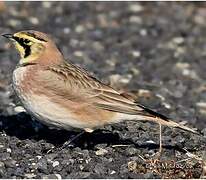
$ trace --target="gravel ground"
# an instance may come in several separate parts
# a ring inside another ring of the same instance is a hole
[[[206,160],[205,148],[206,144],[206,65],[205,61],[206,53],[206,3],[166,2],[143,3],[127,2],[12,2],[0,3],[0,33],[8,33],[28,29],[38,30],[51,34],[66,58],[94,73],[98,78],[120,90],[132,92],[139,102],[172,118],[179,122],[184,122],[188,126],[198,128],[203,135],[199,136],[166,127],[163,128],[163,137],[164,151],[160,160],[154,161],[152,155],[158,151],[158,125],[145,122],[126,122],[105,127],[89,135],[85,134],[73,143],[70,147],[60,150],[61,145],[76,133],[60,130],[50,129],[32,120],[22,109],[10,86],[12,72],[19,58],[8,42],[0,37],[0,178],[7,178],[196,178],[203,177]]]

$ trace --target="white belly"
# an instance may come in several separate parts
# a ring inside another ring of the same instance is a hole
[[[27,67],[19,67],[14,71],[13,76],[13,85],[17,95],[20,99],[22,103],[22,104],[29,114],[30,114],[40,121],[44,124],[58,127],[69,130],[70,129],[76,128],[80,129],[87,128],[88,124],[85,124],[85,123],[78,120],[79,119],[74,119],[68,109],[61,106],[57,103],[52,102],[49,97],[48,97],[44,95],[36,95],[32,93],[26,93],[28,94],[23,93],[22,89],[21,88],[21,83],[24,79],[24,74],[27,69],[25,68]]]

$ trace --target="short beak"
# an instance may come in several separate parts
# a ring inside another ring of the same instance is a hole
[[[2,36],[9,39],[13,39],[13,34],[2,34]]]

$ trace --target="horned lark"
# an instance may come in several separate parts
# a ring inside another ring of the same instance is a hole
[[[84,70],[70,62],[66,62],[63,56],[49,36],[41,32],[31,30],[27,31],[23,31],[12,34],[4,34],[3,36],[12,40],[21,57],[20,60],[13,73],[13,84],[15,92],[20,99],[27,112],[43,123],[50,126],[54,126],[68,130],[73,129],[82,129],[88,132],[92,132],[93,130],[108,124],[118,123],[127,120],[135,121],[146,120],[158,123],[160,126],[160,151],[161,149],[161,125],[163,125],[178,128],[195,133],[197,132],[190,128],[175,122],[166,117],[139,104],[132,99],[128,97],[109,86],[104,84]]]

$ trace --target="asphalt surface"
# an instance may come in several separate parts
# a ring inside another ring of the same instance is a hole
[[[26,112],[22,112],[21,106],[10,85],[12,73],[19,59],[17,53],[6,39],[0,38],[0,178],[7,178],[150,178],[198,178],[203,177],[206,160],[206,75],[205,71],[206,67],[205,59],[206,55],[206,3],[180,2],[150,2],[145,3],[129,2],[0,2],[0,34],[7,33],[12,33],[22,30],[31,29],[45,32],[51,35],[64,55],[65,59],[69,59],[73,62],[85,68],[103,81],[122,91],[132,92],[138,101],[146,106],[190,127],[196,128],[203,134],[199,136],[176,129],[163,128],[163,152],[159,161],[155,161],[153,155],[158,151],[159,143],[159,132],[158,125],[145,122],[126,122],[107,126],[90,134],[85,134],[75,141],[69,147],[61,149],[62,145],[77,133],[51,129],[32,120]]]

